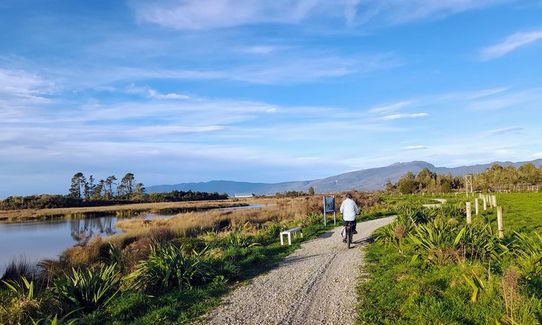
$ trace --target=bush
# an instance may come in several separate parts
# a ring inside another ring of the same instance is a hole
[[[35,269],[32,264],[24,259],[20,259],[18,260],[14,260],[9,263],[4,273],[0,279],[5,281],[9,280],[18,281],[22,278],[32,278],[34,274]]]
[[[162,245],[155,244],[151,247],[151,251],[147,259],[140,262],[136,267],[135,271],[130,274],[128,278],[133,288],[152,292],[156,292],[161,289],[182,288],[187,288],[204,283],[213,278],[213,273],[205,262],[198,256],[190,256],[184,252],[184,247],[170,243]]]
[[[9,294],[0,307],[0,323],[13,324],[19,324],[27,322],[33,317],[37,316],[41,307],[41,299],[37,298],[35,290],[35,284],[33,280],[29,280],[25,277],[22,277],[16,280],[2,280],[1,284],[8,290]]]
[[[66,274],[55,281],[53,285],[53,292],[57,294],[62,302],[67,304],[71,307],[80,308],[87,312],[93,311],[108,304],[120,291],[121,277],[120,273],[116,269],[116,265],[114,264],[108,266],[104,265],[94,269],[72,269],[71,275]]]

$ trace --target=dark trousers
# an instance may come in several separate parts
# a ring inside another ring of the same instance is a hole
[[[356,225],[357,225],[356,221],[343,221],[343,226],[345,227],[349,224],[353,225],[352,226],[352,229],[354,233],[356,230]]]

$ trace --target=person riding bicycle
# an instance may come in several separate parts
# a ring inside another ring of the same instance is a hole
[[[348,223],[352,224],[353,234],[357,234],[356,227],[356,216],[360,211],[357,205],[353,199],[351,193],[346,193],[345,198],[340,207],[340,211],[343,215],[343,223],[346,228]],[[346,237],[345,235],[343,241],[346,242]]]

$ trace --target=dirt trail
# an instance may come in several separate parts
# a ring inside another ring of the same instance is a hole
[[[364,256],[361,247],[365,245],[374,230],[391,222],[393,217],[359,223],[356,230],[360,233],[354,236],[354,248],[348,250],[341,240],[339,227],[314,240],[303,243],[299,249],[288,257],[276,268],[265,274],[255,278],[247,285],[234,290],[224,301],[222,305],[204,317],[198,324],[353,324],[356,316],[355,307],[357,301],[356,286]]]
[[[432,201],[435,201],[439,203],[431,204],[424,204],[423,207],[428,208],[438,208],[440,207],[448,201],[445,199],[432,199]]]

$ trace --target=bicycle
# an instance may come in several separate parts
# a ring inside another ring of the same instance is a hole
[[[347,247],[349,250],[351,247],[351,245],[353,241],[353,233],[354,225],[355,221],[348,221],[346,222],[345,223],[344,230]]]

